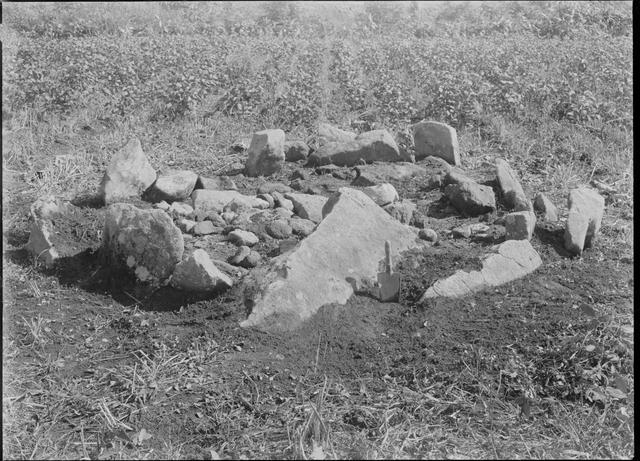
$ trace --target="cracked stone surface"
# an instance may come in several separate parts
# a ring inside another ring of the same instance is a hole
[[[536,270],[542,263],[540,256],[527,240],[508,240],[501,244],[493,247],[495,253],[487,255],[483,261],[481,270],[468,272],[461,270],[447,278],[439,280],[429,287],[422,297],[421,302],[430,298],[441,297],[451,297],[455,298],[462,297],[485,288],[496,286],[518,279]]]

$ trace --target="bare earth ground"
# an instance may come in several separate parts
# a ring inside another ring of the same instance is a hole
[[[27,214],[33,198],[18,171],[4,171],[3,180],[4,259],[3,359],[4,445],[8,457],[60,456],[100,459],[142,458],[293,457],[325,456],[346,458],[377,457],[521,457],[528,458],[633,457],[633,340],[633,250],[616,233],[617,211],[607,208],[600,240],[580,258],[568,259],[562,249],[562,225],[539,227],[531,243],[542,257],[543,266],[526,278],[461,299],[437,299],[421,306],[416,301],[430,284],[460,269],[475,269],[487,248],[504,237],[483,241],[447,238],[446,229],[478,220],[447,214],[439,191],[422,191],[420,178],[394,183],[401,197],[414,199],[442,240],[433,248],[404,254],[397,264],[403,283],[400,302],[383,304],[365,296],[353,296],[346,305],[327,305],[309,322],[293,333],[279,336],[239,328],[238,322],[246,317],[241,284],[213,299],[193,300],[166,288],[141,301],[124,285],[113,284],[100,268],[95,251],[100,243],[103,210],[92,207],[90,197],[75,198],[81,212],[61,228],[68,241],[84,251],[49,272],[37,267],[21,247],[28,239]],[[313,174],[309,184],[323,185],[326,194],[350,182]],[[258,180],[235,178],[242,192],[255,193]],[[261,243],[258,249],[266,257],[273,254],[275,244]],[[294,166],[290,165],[276,179],[285,182]],[[490,167],[468,172],[489,178]],[[554,200],[566,216],[564,198]],[[600,444],[605,433],[609,446]]]

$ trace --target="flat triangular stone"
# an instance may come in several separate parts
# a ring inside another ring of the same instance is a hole
[[[362,192],[351,188],[341,188],[326,204],[323,211],[324,217],[313,233],[304,239],[293,251],[274,258],[269,266],[254,274],[245,301],[252,310],[247,320],[240,324],[244,327],[253,327],[268,331],[280,331],[294,329],[311,316],[323,305],[333,303],[344,304],[354,292],[354,288],[373,283],[377,280],[378,268],[385,255],[385,240],[391,243],[392,254],[397,254],[417,245],[417,234],[415,230],[396,221]]]

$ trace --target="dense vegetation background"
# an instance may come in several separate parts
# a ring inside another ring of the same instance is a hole
[[[240,157],[229,154],[230,145],[262,128],[283,128],[289,138],[301,138],[314,146],[317,123],[324,120],[351,130],[358,119],[391,130],[403,148],[412,143],[406,127],[422,118],[446,122],[458,130],[463,166],[471,169],[498,156],[508,159],[529,191],[543,191],[562,208],[569,188],[596,180],[607,193],[603,239],[620,251],[633,248],[633,134],[632,3],[615,1],[537,2],[92,2],[2,3],[3,235],[16,248],[28,239],[28,207],[39,196],[52,192],[70,199],[95,191],[109,158],[135,135],[157,171],[181,166],[205,175],[218,174]],[[538,385],[558,384],[548,418],[514,429],[505,423],[502,457],[633,457],[633,354],[617,352],[618,337],[599,326],[582,331],[559,348],[550,342],[544,350],[533,350],[514,376],[534,376]],[[115,396],[110,379],[103,382],[91,375],[54,382],[68,366],[43,352],[53,341],[81,348],[50,331],[55,326],[39,314],[15,322],[11,335],[3,335],[3,356],[15,369],[11,383],[16,395],[3,400],[3,414],[13,421],[2,428],[12,457],[74,458],[85,447],[84,432],[68,428],[64,445],[55,430],[59,415],[85,421],[91,395],[112,397],[112,408],[125,408],[143,392],[133,383],[141,368],[113,368],[132,383]],[[393,434],[386,418],[380,433],[366,436],[366,447],[352,457],[406,457],[428,453],[415,441],[416,452],[405,451],[405,442],[421,431],[430,433],[433,453],[459,456],[470,443],[476,456],[499,457],[493,439],[484,432],[456,432],[444,413],[427,420],[422,400],[393,396],[385,389],[369,391],[408,421]],[[283,453],[281,444],[290,443],[292,458],[307,456],[293,444],[311,431],[307,412],[299,434],[276,434],[273,451],[245,443],[246,427],[274,429],[242,415],[229,419],[229,408],[241,408],[230,391],[217,409],[234,453]],[[32,267],[6,262],[6,283],[24,284],[25,302],[42,306],[50,299],[83,307],[86,293],[59,285]],[[140,443],[111,457],[191,457],[181,451],[183,433],[164,441],[165,451],[139,452]],[[187,382],[166,364],[183,352],[169,345],[164,357],[147,357],[149,375],[165,365],[167,386]],[[473,413],[475,404],[454,395],[458,377],[447,376],[439,398]],[[594,261],[561,261],[570,277],[597,274]],[[609,307],[629,321],[633,300]],[[496,391],[494,412],[513,410]],[[301,385],[302,391],[323,397],[327,388]],[[209,350],[195,346],[200,365],[210,361]],[[141,320],[117,307],[127,326]],[[361,406],[363,420],[384,410]],[[214,435],[198,433],[194,443],[202,447]],[[615,386],[619,375],[625,375],[623,398]],[[98,326],[102,313],[91,319],[95,333],[110,322]],[[358,432],[340,432],[347,446]],[[104,430],[96,415],[92,430],[100,435]],[[600,335],[598,348],[590,348],[593,335]],[[419,388],[420,399],[437,391]],[[500,370],[498,389],[504,387]]]

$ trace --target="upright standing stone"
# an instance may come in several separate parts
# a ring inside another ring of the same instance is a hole
[[[551,201],[544,193],[539,192],[535,197],[533,206],[535,211],[541,213],[543,219],[547,221],[554,222],[558,221],[558,213],[557,208]]]
[[[498,182],[502,191],[504,203],[508,209],[512,209],[515,211],[532,211],[533,209],[531,203],[527,198],[516,174],[506,161],[502,159],[496,159],[496,173]]]
[[[412,126],[414,138],[416,160],[422,159],[428,156],[434,156],[442,158],[452,165],[461,165],[456,129],[443,123],[432,121],[422,121]]]
[[[150,187],[156,179],[156,173],[143,152],[140,142],[136,137],[127,143],[123,148],[114,155],[102,179],[99,190],[99,194],[106,205],[127,199],[133,197],[140,197],[144,191]]]
[[[265,130],[254,133],[249,149],[247,161],[245,167],[245,174],[252,177],[261,176],[269,176],[281,169],[285,160],[284,148],[285,138],[285,132],[279,129]]]
[[[564,238],[565,240],[565,248],[570,252],[577,255],[581,254],[584,248],[590,247],[599,231],[604,211],[605,199],[594,190],[583,186],[570,191],[568,201],[569,214],[567,219]]]

